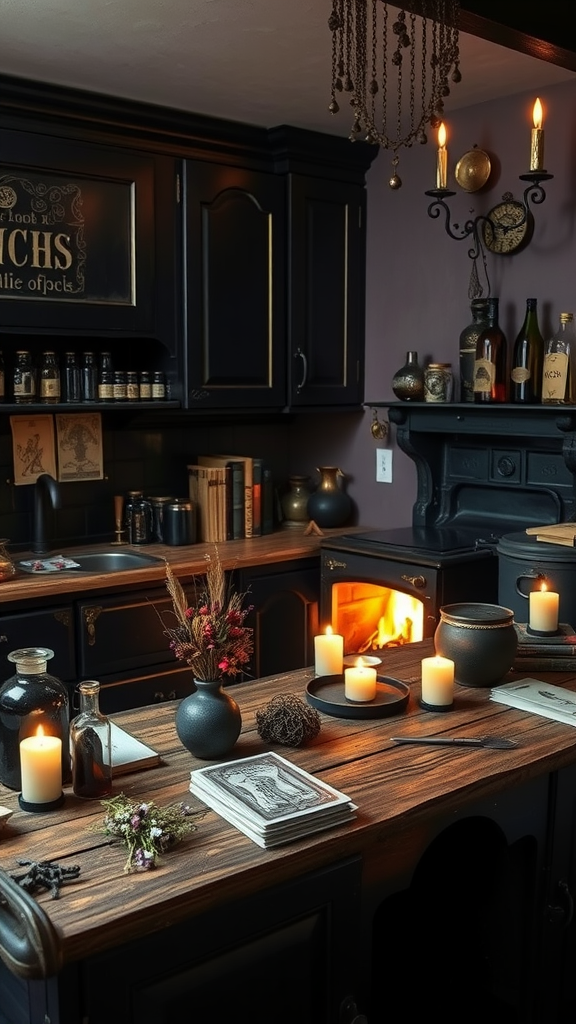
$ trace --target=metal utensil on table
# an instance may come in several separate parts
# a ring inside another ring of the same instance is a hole
[[[419,744],[473,747],[486,747],[496,749],[510,749],[518,746],[517,741],[508,738],[495,736],[473,737],[419,737],[402,736],[398,737],[391,737],[391,742],[402,744],[414,743]]]

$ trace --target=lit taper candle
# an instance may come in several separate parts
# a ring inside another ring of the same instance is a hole
[[[446,136],[446,129],[443,122],[439,125],[438,134],[437,170],[436,177],[436,187],[439,189],[445,189],[447,186],[447,159]]]
[[[542,128],[543,117],[542,106],[539,98],[537,98],[534,104],[533,111],[533,127],[531,133],[530,171],[542,171],[544,168],[544,132]]]

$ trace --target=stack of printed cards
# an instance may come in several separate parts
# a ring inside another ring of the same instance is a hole
[[[191,774],[190,790],[224,818],[263,848],[270,848],[352,820],[355,816],[356,807],[348,797],[273,752],[269,752],[250,757],[194,770]]]

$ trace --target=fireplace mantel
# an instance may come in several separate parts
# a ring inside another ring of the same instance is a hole
[[[522,406],[507,404],[475,405],[471,403],[434,404],[430,403],[380,402],[365,404],[371,408],[387,408],[390,422],[395,426],[398,447],[415,462],[418,476],[418,491],[413,513],[413,526],[484,525],[496,535],[526,526],[575,520],[576,516],[576,406]]]

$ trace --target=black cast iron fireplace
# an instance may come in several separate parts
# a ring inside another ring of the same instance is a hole
[[[397,447],[416,463],[418,491],[410,525],[400,529],[347,533],[322,540],[320,621],[344,636],[345,654],[377,652],[385,647],[433,636],[442,605],[463,601],[500,602],[498,543],[503,536],[514,535],[520,548],[525,527],[574,520],[576,509],[576,409],[540,406],[449,404],[437,406],[423,403],[367,403],[388,408],[390,421],[396,426]],[[506,589],[508,606],[512,606],[518,621],[526,621],[526,599]],[[535,584],[545,574],[534,572]]]

